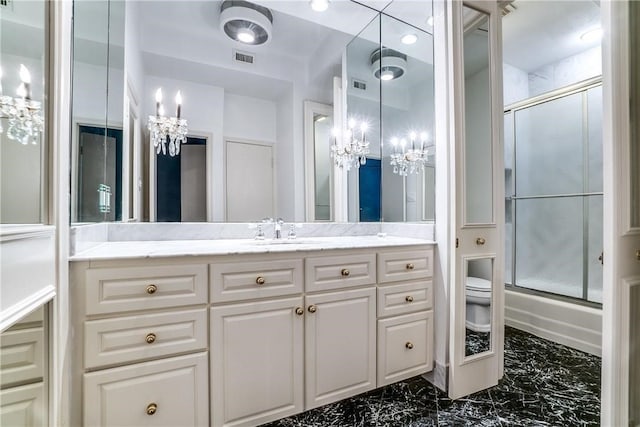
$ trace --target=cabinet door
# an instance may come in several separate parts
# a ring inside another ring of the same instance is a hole
[[[108,369],[84,375],[84,400],[83,405],[85,426],[116,426],[120,427],[163,426],[181,427],[186,426],[203,426],[208,424],[207,352],[131,365],[119,368]]]
[[[33,384],[17,387],[8,388],[0,391],[0,425],[5,426],[34,427],[47,425],[45,406],[44,387],[43,382],[38,382]]]
[[[305,409],[310,409],[376,388],[376,319],[375,288],[360,289],[319,294],[306,296],[305,347],[305,378],[306,384]]]
[[[211,308],[211,364],[212,418],[214,427],[227,426],[254,426],[303,411],[303,315],[302,296],[262,302],[244,303]]]

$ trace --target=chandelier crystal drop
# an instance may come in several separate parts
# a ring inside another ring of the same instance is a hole
[[[162,89],[156,90],[156,116],[149,116],[148,125],[148,129],[150,132],[150,137],[157,154],[167,155],[167,150],[170,156],[175,156],[180,154],[180,144],[186,143],[188,130],[187,121],[180,118],[181,112],[182,97],[180,92],[177,93],[175,100],[177,107],[177,112],[176,117],[168,117],[164,116],[164,108],[162,104]]]
[[[26,146],[30,142],[36,145],[44,128],[44,119],[41,113],[41,103],[31,99],[31,77],[27,68],[22,63],[20,66],[19,75],[21,82],[16,91],[17,97],[13,97],[2,94],[2,87],[0,82],[0,118],[8,120],[7,137],[12,140],[16,140]],[[4,132],[1,121],[0,123],[0,133]],[[2,71],[0,68],[0,81],[2,77]]]
[[[366,164],[366,156],[369,152],[369,143],[366,139],[366,132],[369,125],[365,122],[361,123],[358,130],[355,130],[357,124],[354,119],[350,119],[348,123],[348,129],[342,132],[337,129],[332,130],[333,142],[331,146],[331,155],[334,160],[335,165],[348,171],[353,167],[358,168],[362,165]]]
[[[420,144],[415,143],[417,136],[415,132],[411,132],[409,136],[411,145],[407,147],[407,140],[403,138],[399,140],[397,137],[391,138],[391,142],[393,149],[391,156],[390,165],[393,166],[393,172],[401,176],[408,176],[408,174],[418,174],[424,171],[425,164],[428,162],[429,149],[434,145],[427,145],[427,136],[426,132],[421,133],[420,138]]]

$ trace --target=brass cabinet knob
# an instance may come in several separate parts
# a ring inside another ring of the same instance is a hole
[[[476,244],[479,245],[484,245],[486,242],[485,238],[479,237],[476,240]]]
[[[637,249],[635,255],[637,260],[640,261],[640,249]]]
[[[341,271],[341,275],[345,277],[348,277],[350,275],[350,271],[347,269],[342,269]]]
[[[154,294],[157,290],[157,286],[153,284],[151,284],[147,286],[146,289],[147,294],[151,294],[150,295]]]
[[[411,342],[407,342],[405,345],[406,348],[410,350],[414,348],[414,346]]]
[[[308,307],[308,311],[311,313],[315,313],[317,310],[317,306],[313,305],[311,305]]]
[[[153,415],[156,413],[157,409],[157,404],[155,403],[151,403],[147,406],[146,411],[147,415]]]
[[[259,285],[264,285],[266,281],[264,277],[260,276],[259,275],[256,279],[256,284]]]
[[[304,309],[302,307],[298,307],[295,309],[295,313],[299,316],[303,315],[304,313]]]
[[[405,299],[406,302],[410,303],[414,301],[414,298],[413,297],[409,295],[410,296],[406,296]]]
[[[413,263],[410,263],[406,264],[406,269],[409,270],[413,270],[414,268],[415,267]]]
[[[154,343],[156,340],[156,335],[153,333],[149,333],[148,335],[147,333],[146,339],[145,337],[147,343],[150,344]]]

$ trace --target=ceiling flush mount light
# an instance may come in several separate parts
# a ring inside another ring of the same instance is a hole
[[[245,44],[254,45],[262,45],[266,43],[270,40],[272,32],[273,15],[269,9],[246,1],[236,0],[227,0],[222,3],[220,11],[220,28],[227,36],[234,40]]]
[[[180,144],[186,142],[188,129],[186,120],[181,118],[181,111],[182,97],[179,90],[175,97],[176,109],[176,117],[165,117],[162,102],[163,97],[161,87],[156,92],[155,96],[156,104],[156,116],[149,116],[148,127],[151,139],[156,150],[156,154],[167,154],[167,141],[169,146],[168,152],[171,157],[180,154]]]
[[[311,7],[314,11],[321,12],[325,11],[328,9],[329,5],[329,1],[327,0],[311,0],[310,3]]]
[[[2,78],[2,71],[0,68],[0,118],[7,118],[9,125],[7,131],[7,138],[18,141],[24,145],[28,144],[31,139],[32,144],[37,144],[38,139],[44,128],[44,119],[41,114],[41,103],[31,99],[31,76],[29,70],[21,63],[18,74],[21,82],[16,91],[17,97],[7,96],[3,94],[2,86],[1,82]],[[5,132],[0,122],[0,133]]]
[[[603,35],[603,29],[598,27],[585,32],[580,37],[581,40],[588,43],[593,42],[595,42],[601,40]]]
[[[407,45],[411,45],[417,42],[418,38],[416,34],[411,33],[403,36],[402,35],[401,41],[402,43]]]
[[[384,81],[388,81],[396,79],[404,75],[407,68],[407,56],[393,49],[383,47],[383,48],[375,50],[370,57],[370,67],[375,77]]]

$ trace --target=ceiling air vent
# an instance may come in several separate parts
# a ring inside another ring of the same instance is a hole
[[[352,87],[356,89],[362,90],[366,90],[366,86],[367,86],[366,82],[353,79],[352,82]]]
[[[234,60],[238,62],[249,64],[254,64],[255,62],[255,55],[248,53],[235,50],[234,53]]]
[[[13,1],[11,0],[0,0],[0,7],[6,8],[10,10],[12,10],[12,6]]]

